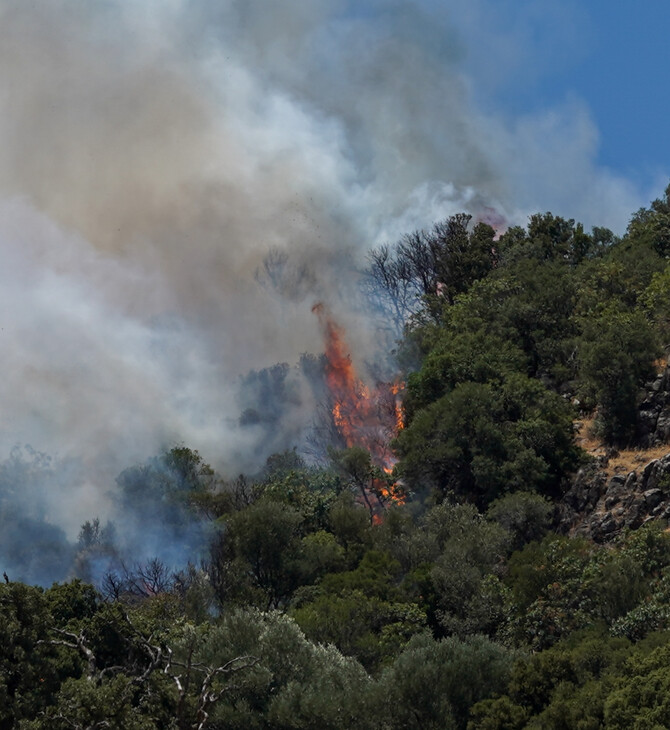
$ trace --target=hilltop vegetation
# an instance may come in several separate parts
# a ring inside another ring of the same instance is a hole
[[[178,547],[191,561],[175,572],[168,561],[130,561],[119,537],[124,528],[87,521],[70,559],[81,579],[44,589],[10,581],[0,587],[0,728],[355,728],[380,730],[664,727],[670,725],[670,539],[664,520],[653,520],[605,545],[560,533],[558,506],[577,472],[593,459],[576,445],[574,421],[587,415],[594,418],[594,435],[608,448],[634,447],[641,442],[640,391],[666,355],[670,332],[670,186],[664,197],[634,215],[624,238],[547,214],[532,216],[526,228],[512,228],[499,237],[491,227],[459,215],[371,253],[364,287],[389,336],[400,338],[398,360],[406,370],[405,425],[392,445],[399,460],[392,475],[384,475],[363,448],[333,451],[328,466],[309,466],[294,450],[272,456],[261,473],[226,481],[194,451],[182,446],[123,472],[117,480],[117,500],[143,519],[142,530]],[[4,552],[11,549],[12,493],[7,472],[0,472]]]

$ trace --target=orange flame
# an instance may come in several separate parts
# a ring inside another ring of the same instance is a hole
[[[333,402],[332,409],[333,422],[347,447],[360,446],[368,451],[374,464],[379,467],[388,475],[392,474],[396,460],[389,446],[389,441],[405,426],[400,394],[404,387],[404,383],[380,383],[372,391],[357,376],[344,337],[344,331],[326,312],[323,304],[319,303],[311,309],[318,317],[324,333],[326,366],[325,371],[326,382]],[[374,491],[381,501],[391,501],[401,504],[405,501],[402,487],[396,483],[390,484],[383,480],[376,480]]]

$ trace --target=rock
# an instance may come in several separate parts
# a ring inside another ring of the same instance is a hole
[[[636,440],[638,445],[645,447],[667,442],[670,438],[670,385],[670,366],[658,377],[646,384],[639,403],[636,430]]]
[[[608,491],[611,489],[615,489],[621,486],[625,485],[627,479],[627,475],[619,474],[614,474],[610,479],[608,485]]]
[[[614,506],[620,502],[620,498],[618,494],[613,495],[609,496],[605,499],[605,503],[604,505],[606,510],[611,510]]]
[[[636,488],[638,479],[637,478],[637,473],[634,471],[630,471],[626,477],[624,485],[624,490],[629,493],[634,491]]]
[[[645,511],[641,509],[637,509],[637,510],[629,513],[624,523],[624,527],[631,529],[636,529],[642,525],[646,517]]]
[[[637,433],[638,437],[654,433],[657,428],[657,423],[660,411],[660,408],[652,406],[648,409],[638,411]]]
[[[659,488],[667,482],[670,475],[670,461],[667,456],[660,459],[654,460],[646,466],[642,474],[643,484],[646,489],[652,489]],[[669,488],[666,484],[665,489]]]
[[[655,438],[661,443],[664,443],[670,440],[670,407],[667,407],[661,411],[657,419],[654,434]]]
[[[616,504],[621,501],[626,493],[625,485],[627,477],[618,473],[617,475],[612,476],[607,485],[605,494],[606,498],[606,508],[610,509],[612,505]]]
[[[613,515],[606,515],[604,519],[603,519],[598,526],[599,532],[605,535],[614,532],[617,528],[617,524],[612,516]]]
[[[635,529],[651,519],[670,519],[670,366],[660,376],[649,382],[641,393],[636,432],[638,446],[649,447],[668,442],[668,455],[644,464],[645,455],[642,451],[631,463],[640,465],[628,474],[617,473],[611,476],[607,474],[608,461],[618,455],[616,449],[608,448],[604,456],[598,455],[576,475],[556,510],[556,519],[559,530],[569,534],[579,534],[601,542],[612,541],[624,527]]]
[[[659,517],[663,516],[668,508],[668,504],[663,502],[653,509],[651,514],[655,517]]]
[[[661,489],[653,488],[649,489],[643,493],[644,501],[648,509],[652,510],[658,506],[663,500],[663,493]]]
[[[593,483],[587,493],[587,502],[588,506],[595,507],[602,493],[603,483]]]

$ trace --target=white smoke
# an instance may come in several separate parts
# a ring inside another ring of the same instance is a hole
[[[596,166],[597,133],[582,102],[569,102],[517,119],[500,118],[475,103],[479,66],[469,61],[470,42],[494,37],[491,29],[475,23],[493,3],[446,2],[440,9],[419,0],[348,2],[343,0],[239,1],[167,0],[52,0],[48,3],[0,0],[0,325],[4,362],[0,391],[0,455],[19,442],[91,466],[76,493],[52,500],[50,518],[72,533],[94,511],[104,517],[113,474],[170,443],[185,442],[218,466],[236,468],[265,453],[250,433],[237,430],[236,378],[242,373],[321,350],[319,327],[309,307],[322,298],[347,325],[357,351],[370,340],[360,308],[354,305],[355,276],[368,248],[463,209],[476,213],[493,207],[510,222],[524,223],[527,214],[544,209],[621,230],[631,212],[644,201],[631,185]],[[288,278],[273,284],[257,272],[270,249],[288,258]],[[499,39],[489,52],[506,54]],[[508,57],[500,68],[518,68]]]

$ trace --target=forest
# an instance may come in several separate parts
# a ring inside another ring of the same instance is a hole
[[[662,197],[634,214],[623,237],[544,212],[500,234],[487,224],[461,213],[370,251],[360,288],[393,354],[396,376],[363,386],[351,371],[343,335],[324,308],[317,308],[327,345],[324,356],[305,356],[300,365],[318,385],[330,420],[312,441],[318,460],[294,448],[277,452],[255,474],[221,475],[194,449],[181,443],[118,474],[115,497],[128,524],[104,524],[94,515],[82,526],[76,546],[64,541],[36,517],[19,516],[17,490],[48,468],[39,454],[17,453],[0,467],[0,551],[16,565],[49,564],[43,574],[59,576],[49,588],[36,572],[5,576],[0,589],[0,729],[215,729],[434,730],[609,729],[670,727],[670,530],[660,505],[670,494],[670,462],[656,460],[655,487],[644,492],[649,514],[595,537],[575,528],[583,486],[620,453],[635,453],[643,469],[646,454],[670,453],[670,385],[666,373],[670,346],[670,185]],[[239,424],[275,428],[272,413],[289,365],[247,375],[259,395],[248,403]],[[163,546],[153,558],[137,560],[119,536],[134,526]],[[17,535],[38,534],[29,554]],[[576,437],[581,426],[598,453]],[[613,516],[628,495],[607,505]]]

